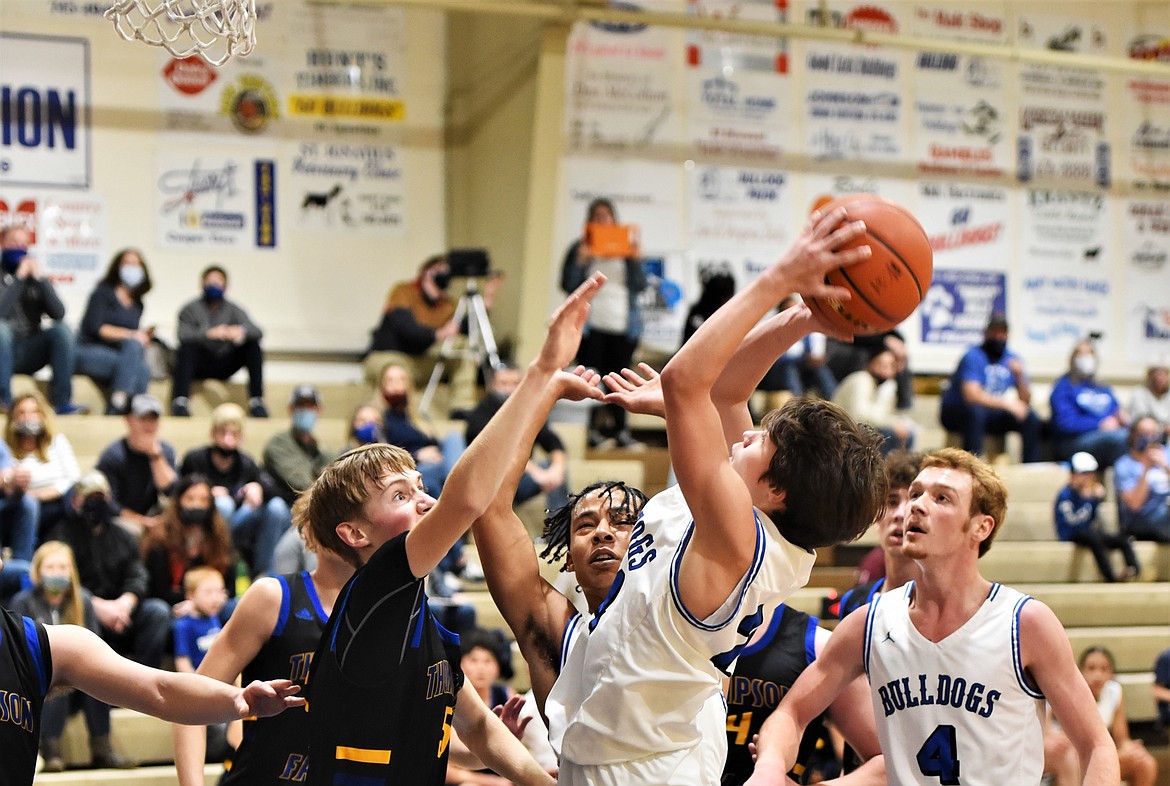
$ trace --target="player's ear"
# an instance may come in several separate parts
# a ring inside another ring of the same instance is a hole
[[[993,530],[995,522],[993,517],[989,515],[983,514],[972,517],[971,528],[972,537],[979,543],[986,541],[990,537]]]
[[[358,522],[352,521],[343,521],[336,526],[335,530],[338,536],[344,543],[352,548],[359,548],[369,544],[366,536],[359,526]]]
[[[566,573],[574,573],[575,570],[571,553],[567,551],[565,555],[565,559],[564,568]]]
[[[780,489],[779,491],[768,484],[767,491],[767,503],[768,501],[767,511],[771,512],[785,510],[786,490]]]

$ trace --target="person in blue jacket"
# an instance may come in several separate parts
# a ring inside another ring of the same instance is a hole
[[[1134,578],[1140,573],[1140,566],[1132,545],[1131,538],[1123,534],[1109,533],[1102,530],[1097,519],[1098,506],[1105,495],[1105,489],[1097,477],[1098,461],[1088,452],[1076,452],[1070,459],[1070,482],[1059,491],[1054,507],[1054,519],[1058,538],[1089,548],[1104,579],[1109,582],[1115,582],[1119,579],[1110,561],[1110,551],[1121,550],[1127,566],[1125,578]]]
[[[1076,452],[1091,453],[1101,466],[1112,466],[1118,458],[1126,452],[1128,419],[1111,387],[1096,380],[1098,361],[1092,340],[1081,340],[1074,348],[1070,356],[1069,371],[1057,380],[1050,396],[1051,422],[1057,458],[1066,459]]]

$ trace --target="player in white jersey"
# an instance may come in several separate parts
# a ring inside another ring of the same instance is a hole
[[[946,448],[925,456],[920,473],[912,484],[902,550],[921,567],[921,578],[851,613],[836,629],[823,654],[805,671],[761,731],[753,786],[781,783],[806,723],[823,709],[843,685],[864,671],[868,676],[889,783],[960,786],[1040,783],[1043,762],[1043,702],[1046,698],[1076,749],[1084,771],[1083,784],[1101,786],[1119,783],[1118,759],[1109,736],[1094,709],[1092,695],[1078,675],[1068,639],[1056,615],[1042,603],[981,577],[977,561],[988,549],[1006,514],[1006,487],[989,465],[965,451]]]
[[[839,210],[815,216],[787,253],[706,322],[663,371],[659,395],[666,418],[671,457],[680,485],[652,499],[627,535],[629,545],[608,595],[587,619],[573,615],[561,637],[561,671],[545,703],[552,737],[561,743],[560,784],[717,783],[727,747],[720,676],[774,606],[808,578],[816,547],[853,538],[874,520],[886,493],[877,437],[828,402],[798,401],[766,417],[764,430],[752,431],[745,400],[768,366],[797,336],[823,328],[802,305],[780,315],[780,330],[752,329],[764,314],[791,291],[846,299],[849,293],[824,283],[827,270],[866,258],[869,248],[836,251],[864,230]],[[551,619],[546,605],[527,617],[510,615],[522,647],[536,620],[545,628]]]

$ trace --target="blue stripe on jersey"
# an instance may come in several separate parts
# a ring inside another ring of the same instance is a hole
[[[1028,695],[1037,699],[1045,699],[1044,694],[1031,684],[1023,668],[1020,644],[1019,617],[1023,607],[1032,597],[1024,595],[1016,603],[1013,611],[1011,631],[1011,639],[1014,669],[1018,683],[1023,691]]]
[[[27,647],[34,663],[38,681],[39,692],[42,697],[47,693],[47,676],[44,655],[41,650],[40,641],[35,621],[27,617],[22,618]]]
[[[810,615],[809,617],[805,635],[805,646],[806,664],[812,665],[816,658],[816,649],[815,647],[816,633],[819,623],[819,618]]]
[[[447,629],[439,623],[438,619],[434,618],[435,625],[442,641],[449,644],[460,645],[460,635]],[[429,604],[428,606],[428,612],[430,611]]]
[[[319,620],[323,623],[327,623],[329,615],[325,612],[321,603],[313,580],[309,571],[302,571],[301,576],[306,592]]]
[[[291,602],[290,589],[283,575],[273,577],[279,582],[281,591],[281,603],[277,621],[272,633],[272,637],[279,636],[283,631],[289,616]]]
[[[886,578],[883,575],[873,586],[867,596],[867,602],[870,602],[883,590]]]
[[[766,543],[763,526],[753,510],[753,517],[756,528],[756,548],[752,563],[739,589],[739,595],[734,607],[725,619],[709,624],[695,617],[685,606],[682,601],[678,583],[682,557],[694,531],[694,522],[692,521],[673,558],[669,580],[672,599],[676,607],[685,620],[700,630],[715,631],[723,628],[738,617],[744,594],[763,566],[766,549]]]
[[[338,614],[344,614],[345,606],[349,595],[352,590],[354,582],[351,579],[338,599],[334,607],[334,612]],[[330,651],[336,651],[336,639],[341,626],[339,623],[334,628],[329,644]],[[339,617],[339,622],[343,618]]]
[[[580,612],[575,612],[566,623],[564,629],[562,639],[560,655],[557,669],[558,675],[565,664],[567,658],[569,646],[577,626],[582,620]]]
[[[993,582],[992,586],[989,592],[987,600],[990,601],[994,601],[997,595],[1001,585],[997,582]]]
[[[767,628],[759,638],[743,647],[738,654],[741,656],[752,654],[770,645],[772,640],[779,629],[781,623],[785,604],[780,604],[773,612]]]

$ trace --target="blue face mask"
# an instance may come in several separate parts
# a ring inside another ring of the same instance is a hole
[[[206,300],[210,302],[217,302],[223,299],[225,290],[224,288],[216,285],[205,285],[203,288],[203,295]]]
[[[128,265],[119,268],[119,278],[122,284],[131,290],[135,289],[145,281],[145,269],[138,265]]]
[[[65,593],[71,586],[71,576],[41,575],[40,580],[42,588],[47,592],[55,594]]]
[[[304,433],[309,433],[313,431],[317,422],[318,416],[317,410],[300,408],[302,409],[294,409],[291,420],[294,429]]]
[[[19,248],[5,248],[0,253],[0,265],[5,273],[15,274],[21,262],[27,254],[27,249]]]
[[[379,436],[377,424],[372,423],[366,423],[354,429],[354,437],[362,444],[370,444],[379,441]]]

